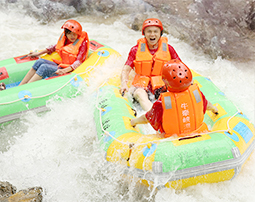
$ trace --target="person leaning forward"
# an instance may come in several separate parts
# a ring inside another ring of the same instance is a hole
[[[120,93],[123,94],[128,91],[132,94],[132,95],[140,104],[143,110],[147,111],[151,109],[152,103],[149,99],[147,92],[151,91],[155,96],[156,100],[157,99],[161,90],[165,89],[165,85],[163,81],[161,76],[162,70],[163,65],[168,61],[172,59],[180,59],[173,47],[170,44],[169,46],[167,37],[162,37],[163,31],[163,27],[162,22],[158,19],[154,18],[150,18],[143,22],[142,31],[144,38],[142,38],[137,41],[137,45],[132,47],[129,53],[128,58],[122,70],[121,75],[121,84]],[[129,75],[132,69],[136,72],[135,76],[130,89],[128,88],[127,84],[129,79]]]
[[[162,73],[162,78],[165,83],[167,88],[167,92],[162,93],[157,101],[153,105],[152,109],[145,114],[141,116],[135,118],[131,120],[131,124],[133,127],[139,124],[143,124],[150,123],[153,128],[163,134],[165,138],[175,135],[181,137],[190,135],[191,133],[195,133],[208,132],[208,126],[203,122],[205,110],[209,110],[217,115],[218,111],[217,107],[212,105],[212,103],[208,101],[200,90],[196,83],[192,84],[192,74],[189,68],[185,64],[178,60],[172,60],[164,65]]]

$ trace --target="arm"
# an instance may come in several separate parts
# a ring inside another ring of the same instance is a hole
[[[33,51],[35,52],[30,52],[27,56],[31,58],[34,58],[46,53],[48,53],[48,51],[49,50],[45,49],[39,52]]]
[[[131,119],[131,124],[134,128],[137,124],[145,124],[149,123],[149,122],[145,116],[145,115],[146,114],[142,115],[139,117],[137,117],[133,119]]]
[[[137,124],[145,124],[150,123],[153,128],[157,131],[159,130],[163,132],[162,127],[162,120],[163,110],[162,103],[160,99],[160,97],[153,105],[151,109],[145,114],[139,117],[135,118],[131,120],[131,125],[134,126]]]
[[[121,87],[120,92],[122,95],[125,91],[129,91],[128,90],[127,84],[129,80],[129,75],[132,69],[134,64],[133,65],[133,61],[134,61],[136,57],[136,54],[138,46],[137,44],[136,46],[132,47],[129,53],[129,55],[125,64],[122,70],[121,75]]]
[[[171,56],[171,59],[176,59],[181,61],[181,60],[175,50],[172,46],[168,44],[169,51]]]
[[[58,69],[55,73],[59,75],[62,75],[67,73],[73,71],[72,67],[70,66],[62,69]]]
[[[132,68],[128,65],[124,65],[121,73],[121,84],[120,93],[122,94],[126,91],[128,91],[128,87],[127,85],[129,78],[129,74]]]
[[[211,111],[215,114],[217,115],[218,113],[218,108],[217,107],[212,105],[212,103],[208,101],[207,105],[206,110],[210,110]]]
[[[207,100],[202,92],[200,91],[202,96],[204,108],[203,111],[205,114],[206,110],[212,111],[214,114],[218,115],[216,114],[218,114],[218,110],[217,107],[212,105],[212,103]]]
[[[87,42],[89,42],[85,39],[81,45],[79,49],[79,53],[78,53],[76,61],[71,65],[72,70],[70,70],[70,71],[74,70],[82,64],[86,59],[88,49],[87,46]]]
[[[35,51],[34,52],[30,52],[27,56],[33,58],[34,58],[46,53],[49,54],[50,54],[55,51],[56,45],[52,45],[47,48],[39,52]]]

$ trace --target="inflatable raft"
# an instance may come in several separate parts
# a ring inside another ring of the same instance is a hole
[[[120,57],[119,53],[111,48],[102,44],[95,40],[91,40],[90,43],[89,55],[88,59],[73,72],[60,76],[52,77],[24,85],[18,86],[21,81],[37,59],[32,59],[22,56],[12,58],[0,61],[0,82],[4,82],[6,85],[6,90],[0,91],[0,124],[9,121],[19,118],[24,112],[31,111],[40,112],[48,110],[46,103],[51,99],[71,98],[80,95],[82,83],[88,84],[88,79],[92,71],[96,68],[102,67],[108,58],[113,55]],[[50,60],[59,58],[59,55],[55,52],[54,54],[42,56],[42,58]]]
[[[244,114],[208,79],[192,71],[194,81],[200,86],[201,90],[210,102],[219,108],[219,115],[216,115],[211,112],[206,112],[204,120],[211,130],[207,133],[193,134],[192,136],[181,138],[160,138],[158,134],[144,135],[139,129],[139,127],[133,128],[130,123],[130,119],[134,118],[134,112],[132,109],[132,105],[127,99],[122,97],[119,92],[119,88],[113,85],[101,87],[97,96],[97,105],[94,113],[97,131],[97,136],[101,146],[105,153],[105,157],[108,162],[124,165],[126,173],[138,178],[141,182],[158,188],[165,187],[179,189],[198,184],[199,183],[213,183],[232,179],[239,174],[243,165],[251,154],[255,146],[255,133],[254,126]]]

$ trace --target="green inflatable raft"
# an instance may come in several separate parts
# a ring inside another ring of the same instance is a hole
[[[213,183],[232,179],[240,173],[242,167],[254,149],[255,145],[255,130],[253,125],[247,117],[226,97],[224,93],[207,78],[192,71],[194,82],[199,85],[201,90],[212,104],[218,107],[219,111],[218,116],[211,112],[207,112],[204,119],[211,132],[195,134],[191,136],[180,138],[162,138],[157,134],[144,135],[139,129],[139,125],[134,128],[131,126],[130,121],[134,116],[133,106],[128,100],[120,95],[118,87],[113,85],[105,86],[99,89],[97,96],[97,102],[94,113],[97,131],[97,136],[102,149],[105,153],[106,160],[114,164],[119,164],[124,166],[126,173],[134,176],[143,183],[157,187],[155,188],[170,187],[177,189],[183,188],[201,183]]]
[[[32,59],[28,57],[20,56],[0,61],[0,82],[4,82],[6,85],[6,90],[0,91],[0,124],[19,118],[23,114],[28,111],[40,112],[49,110],[46,103],[51,99],[73,98],[82,93],[81,88],[86,86],[88,82],[88,78],[95,68],[101,68],[109,57],[113,55],[120,56],[119,53],[108,46],[102,44],[95,40],[90,40],[89,58],[74,71],[65,75],[47,78],[42,80],[20,86],[18,85],[30,69],[37,59]],[[45,55],[41,57],[48,60],[58,59],[59,55],[56,52],[50,55]]]

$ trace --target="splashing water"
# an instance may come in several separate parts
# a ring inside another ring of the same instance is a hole
[[[98,86],[108,78],[120,72],[131,47],[136,44],[136,40],[141,37],[141,33],[130,29],[118,19],[109,19],[105,22],[101,19],[93,19],[93,16],[79,16],[74,19],[79,20],[91,39],[96,39],[118,51],[123,56],[115,64],[110,59],[105,66],[103,74],[97,73],[91,80],[91,84],[83,95],[73,99],[64,100],[60,102],[49,101],[50,112],[37,115],[32,112],[23,115],[21,119],[0,127],[0,171],[1,175],[0,180],[6,180],[16,186],[18,190],[34,186],[40,186],[44,188],[44,201],[63,201],[67,202],[80,201],[167,201],[177,202],[188,201],[194,202],[211,201],[231,202],[236,201],[252,201],[254,197],[255,175],[253,169],[255,165],[255,155],[253,154],[240,173],[234,180],[220,183],[198,185],[178,191],[167,189],[155,190],[138,184],[134,179],[122,176],[123,167],[110,164],[105,161],[96,139],[96,131],[93,118],[95,92]],[[210,78],[254,123],[254,99],[255,88],[254,67],[252,63],[239,63],[219,58],[213,60],[178,39],[168,36],[169,42],[176,50],[183,62],[199,73]],[[23,14],[17,10],[11,9],[7,11],[0,11],[1,24],[0,43],[0,60],[27,53],[31,50],[42,49],[56,42],[62,32],[60,28],[65,20],[59,20],[54,23],[41,24],[35,19]]]

